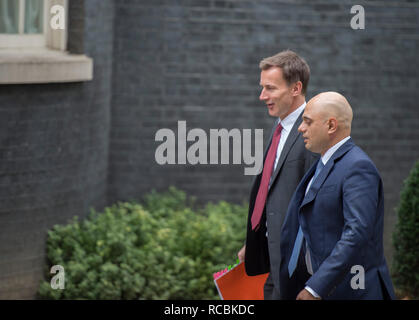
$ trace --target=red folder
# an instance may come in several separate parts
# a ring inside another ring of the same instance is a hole
[[[214,281],[221,299],[224,300],[264,300],[263,289],[264,285],[269,273],[267,273],[255,276],[248,276],[245,271],[244,263],[242,262],[233,268],[227,271],[215,279]]]

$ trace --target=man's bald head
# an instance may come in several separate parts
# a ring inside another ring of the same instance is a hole
[[[331,147],[343,139],[350,135],[351,129],[351,125],[353,116],[352,109],[344,96],[336,92],[325,92],[319,94],[313,98],[307,103],[303,116],[303,121],[298,130],[302,133],[307,149],[313,152],[323,154]]]
[[[322,113],[325,118],[333,117],[337,118],[339,129],[349,130],[349,134],[350,133],[353,116],[352,108],[346,98],[342,95],[336,92],[329,91],[321,93],[312,98],[309,102],[313,103],[313,108],[317,111]]]

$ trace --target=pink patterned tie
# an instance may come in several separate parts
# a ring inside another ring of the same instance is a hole
[[[263,170],[262,177],[257,195],[255,204],[253,212],[251,219],[252,226],[252,230],[255,230],[259,225],[265,204],[268,191],[268,187],[274,165],[275,160],[277,151],[278,144],[280,140],[282,128],[281,124],[278,124],[273,136],[272,141],[265,160]]]

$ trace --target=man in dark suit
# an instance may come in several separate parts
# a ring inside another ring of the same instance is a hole
[[[305,149],[303,142],[297,129],[301,122],[301,116],[305,107],[305,98],[310,72],[307,63],[294,52],[287,50],[261,61],[260,66],[261,70],[260,83],[262,89],[259,100],[265,102],[269,115],[276,118],[267,149],[265,150],[263,171],[255,178],[250,197],[246,245],[239,251],[238,256],[241,261],[245,260],[245,268],[248,275],[255,275],[270,272],[264,287],[264,299],[279,299],[280,237],[280,232],[289,202],[296,187],[304,174],[316,160],[318,156]]]
[[[383,223],[384,211],[383,186],[379,173],[371,159],[354,143],[350,136],[352,117],[352,110],[347,100],[341,95],[335,92],[326,92],[318,95],[308,102],[303,115],[303,121],[299,128],[303,136],[307,149],[321,154],[320,160],[310,168],[298,186],[290,203],[281,234],[281,279],[292,279],[297,275],[307,278],[303,286],[297,287],[285,280],[281,282],[282,293],[289,299],[389,299],[394,298],[393,287],[383,252]]]

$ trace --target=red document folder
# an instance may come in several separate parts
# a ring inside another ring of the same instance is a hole
[[[216,286],[221,299],[224,300],[263,300],[263,290],[264,284],[269,273],[253,276],[248,276],[245,271],[244,263],[243,262],[226,272],[214,280]]]

